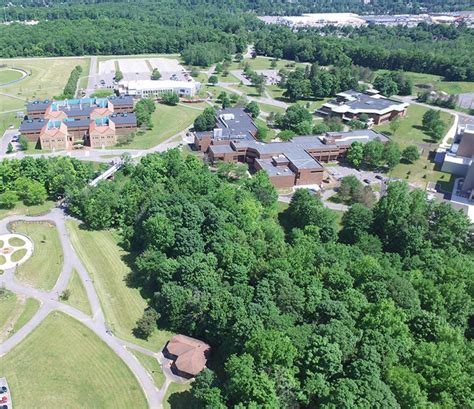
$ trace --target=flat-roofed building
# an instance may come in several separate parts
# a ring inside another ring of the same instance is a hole
[[[165,93],[172,92],[183,97],[194,97],[200,88],[200,83],[193,80],[187,81],[163,80],[148,80],[145,79],[141,80],[123,80],[119,82],[117,89],[119,93],[142,98],[143,97],[159,97]]]
[[[324,176],[324,168],[322,163],[338,160],[344,158],[351,144],[356,141],[366,143],[372,140],[379,140],[384,144],[390,140],[385,136],[369,129],[346,132],[329,132],[324,135],[316,136],[297,136],[286,142],[263,143],[256,140],[250,135],[240,138],[231,138],[227,139],[221,138],[213,139],[209,145],[199,145],[202,151],[206,152],[211,163],[218,161],[247,163],[253,171],[264,170],[268,174],[271,181],[275,186],[279,188],[306,185],[320,185]],[[202,138],[198,138],[198,142],[202,142]]]
[[[358,91],[349,90],[337,94],[335,98],[323,104],[321,108],[315,112],[322,116],[338,117],[345,121],[356,120],[363,114],[367,115],[369,119],[369,125],[378,125],[406,115],[406,110],[410,104],[403,102],[383,97],[375,90],[369,90],[364,93],[356,92]]]

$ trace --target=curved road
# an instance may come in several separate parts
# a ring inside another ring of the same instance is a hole
[[[54,223],[59,232],[64,257],[64,263],[59,277],[53,289],[47,292],[23,285],[17,282],[14,277],[14,269],[7,270],[0,277],[0,286],[20,295],[37,299],[42,303],[39,310],[27,324],[0,345],[0,357],[7,353],[15,347],[31,333],[46,317],[51,311],[58,310],[69,315],[83,323],[107,344],[129,367],[136,377],[144,392],[150,408],[160,408],[168,386],[172,381],[180,383],[190,382],[174,375],[170,369],[171,362],[165,358],[161,352],[157,353],[114,336],[109,332],[100,302],[90,277],[74,250],[67,231],[65,223],[67,217],[61,209],[55,208],[46,215],[34,217],[22,216],[12,216],[0,220],[0,234],[8,233],[8,224],[15,221],[40,221]],[[78,273],[85,288],[92,311],[92,317],[88,316],[75,308],[60,302],[59,295],[66,289],[74,268]],[[158,390],[155,386],[153,380],[150,375],[128,349],[134,349],[154,357],[159,361],[165,375],[166,381],[162,388]]]

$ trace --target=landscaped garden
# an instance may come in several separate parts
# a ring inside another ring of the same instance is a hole
[[[46,222],[14,222],[11,226],[13,231],[28,236],[33,242],[35,248],[32,257],[16,269],[15,275],[18,280],[23,283],[44,290],[51,290],[54,286],[58,278],[62,268],[63,262],[63,254],[58,232],[54,224]]]

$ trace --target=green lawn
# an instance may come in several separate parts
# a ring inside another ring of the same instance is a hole
[[[24,202],[18,202],[13,209],[0,209],[0,219],[8,216],[15,215],[23,215],[34,216],[44,214],[48,212],[56,203],[52,201],[47,201],[41,205],[31,206],[27,206],[22,203]]]
[[[8,290],[4,289],[0,289],[0,333],[3,331],[4,327],[16,308],[17,302],[17,298],[15,294]]]
[[[53,96],[61,94],[71,72],[77,64],[83,67],[84,75],[87,75],[90,59],[85,57],[69,58],[59,58],[35,58],[13,59],[4,59],[0,60],[0,65],[5,64],[9,67],[17,67],[23,69],[32,74],[27,78],[17,83],[2,87],[2,93],[10,94],[28,99],[41,98],[52,98]]]
[[[139,54],[137,55],[120,55],[98,56],[97,61],[101,62],[113,59],[113,60],[120,59],[137,58],[141,59],[152,58],[160,58],[175,59],[181,62],[181,58],[180,54]]]
[[[31,298],[18,297],[13,293],[5,289],[0,291],[0,343],[12,335],[25,325],[33,316],[38,311],[40,304],[38,300]]]
[[[0,69],[0,85],[8,83],[8,82],[20,79],[23,75],[20,71],[13,70],[9,69]]]
[[[474,82],[465,82],[445,81],[442,76],[421,73],[411,72],[405,72],[406,76],[412,80],[414,86],[413,89],[413,93],[414,95],[427,89],[422,87],[417,87],[417,85],[429,84],[433,85],[434,89],[439,91],[443,91],[451,94],[455,94],[469,92],[474,92]],[[378,70],[377,73],[382,73],[387,72],[387,70]]]
[[[0,97],[0,112],[17,111],[24,111],[25,109],[25,101],[15,98],[2,95]]]
[[[147,149],[157,145],[176,134],[185,129],[193,123],[195,118],[201,113],[204,108],[209,105],[201,103],[197,104],[189,104],[189,107],[180,105],[176,106],[170,106],[157,103],[155,112],[151,115],[154,126],[153,130],[148,130],[141,134],[137,133],[134,139],[131,143],[123,146],[128,148],[141,149]]]
[[[154,357],[150,356],[138,351],[133,349],[128,350],[139,360],[142,365],[148,372],[153,379],[154,383],[157,388],[161,388],[165,381],[165,377],[161,369],[159,361]]]
[[[265,126],[269,129],[268,130],[267,136],[264,140],[264,142],[268,142],[272,139],[276,137],[276,131],[268,126],[265,121],[259,118],[255,118],[254,121],[256,125]]]
[[[16,269],[15,276],[21,282],[39,289],[50,290],[54,287],[62,268],[63,262],[63,254],[58,232],[54,224],[43,222],[14,222],[12,225],[12,231],[24,234],[31,238],[34,244],[34,252],[30,259]]]
[[[412,104],[408,108],[406,117],[401,120],[399,128],[392,136],[389,123],[379,126],[374,127],[374,130],[386,133],[403,148],[403,147],[414,144],[427,143],[432,143],[435,147],[435,142],[427,135],[425,133],[422,127],[422,120],[424,113],[430,109],[419,105]],[[446,132],[451,126],[454,119],[451,115],[445,112],[441,112],[441,117],[447,125]]]
[[[25,304],[21,306],[21,312],[14,324],[13,329],[10,335],[12,335],[20,329],[35,315],[38,310],[40,306],[40,302],[36,299],[32,298],[27,298]]]
[[[82,65],[83,70],[80,78],[79,79],[77,86],[78,89],[82,88],[83,89],[87,88],[89,72],[90,68],[90,59],[89,57],[85,57],[85,61]]]
[[[191,386],[190,384],[185,384],[171,383],[168,388],[163,402],[163,409],[186,409],[191,407],[191,400],[192,400],[190,392]]]
[[[100,300],[107,321],[113,332],[120,337],[147,347],[154,351],[160,350],[173,334],[166,331],[157,331],[146,341],[135,338],[132,332],[137,320],[141,317],[147,304],[138,289],[127,287],[126,280],[130,270],[123,259],[129,255],[118,246],[118,235],[110,231],[90,231],[81,229],[78,223],[68,220],[67,225],[73,245],[76,251],[92,279]]]
[[[60,312],[53,312],[41,323],[39,327],[14,349],[0,359],[0,377],[7,377],[16,409],[29,408],[146,408],[147,404],[145,397],[135,377],[123,361],[101,340],[83,324]]]
[[[268,113],[272,112],[277,113],[284,113],[287,111],[283,108],[278,106],[268,104],[258,103],[258,107],[259,106],[261,111],[264,112]]]
[[[276,68],[271,66],[272,58],[262,56],[258,56],[253,59],[244,59],[241,66],[239,66],[239,63],[232,63],[229,69],[232,70],[241,69],[245,63],[248,63],[253,70],[265,70],[270,69],[279,70],[283,68],[288,68],[286,69],[292,70],[297,67],[305,67],[305,64],[301,63],[296,63],[293,61],[282,59],[278,60]]]
[[[81,279],[79,275],[76,270],[73,270],[70,280],[68,284],[67,288],[70,292],[68,300],[64,300],[65,303],[70,305],[78,309],[83,312],[87,315],[92,316],[92,312],[85,288]]]
[[[399,129],[392,135],[389,124],[385,124],[381,126],[375,127],[375,130],[386,133],[403,148],[409,145],[418,145],[422,151],[421,157],[413,164],[401,163],[394,168],[390,173],[391,177],[403,179],[424,189],[429,181],[440,181],[448,183],[450,175],[435,170],[435,165],[428,159],[429,153],[437,147],[437,143],[431,140],[429,136],[424,133],[422,126],[422,117],[428,108],[413,104],[408,107],[407,116],[401,122]],[[441,118],[446,122],[446,131],[450,128],[454,120],[453,116],[445,112],[441,112]]]

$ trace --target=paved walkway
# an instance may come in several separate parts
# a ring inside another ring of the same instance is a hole
[[[64,256],[64,264],[60,275],[54,287],[49,293],[18,283],[14,276],[14,269],[6,270],[0,277],[0,287],[4,287],[18,295],[38,299],[41,305],[38,311],[27,324],[0,345],[0,357],[9,352],[28,336],[47,316],[51,312],[56,310],[67,314],[81,322],[91,330],[109,346],[128,366],[134,374],[143,389],[150,408],[162,408],[162,402],[170,382],[189,382],[175,376],[170,369],[171,362],[165,358],[161,352],[157,353],[127,341],[121,340],[110,333],[96,292],[90,277],[73,248],[64,222],[68,218],[61,209],[55,208],[46,215],[34,217],[22,216],[12,216],[0,220],[0,234],[8,234],[8,225],[15,221],[47,221],[55,224],[58,230]],[[73,269],[77,271],[86,291],[92,312],[92,317],[60,301],[58,296],[67,288]],[[150,375],[132,353],[128,349],[134,349],[154,357],[159,361],[167,380],[160,390],[156,388]]]

